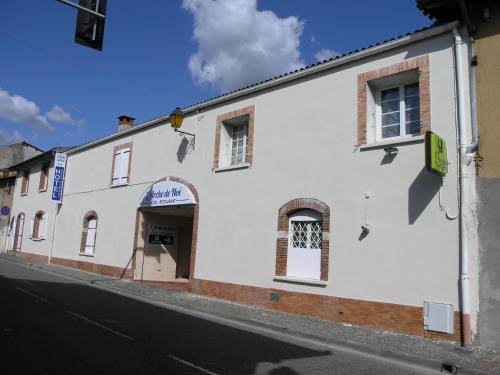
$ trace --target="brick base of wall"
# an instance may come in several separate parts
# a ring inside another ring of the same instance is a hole
[[[5,254],[12,256],[17,256],[22,258],[39,262],[46,263],[48,262],[48,256],[30,253],[25,252],[21,251],[6,251]]]
[[[80,269],[86,271],[100,274],[108,276],[113,276],[118,278],[133,279],[133,270],[129,269],[106,265],[93,263],[84,261],[79,261],[53,257],[51,260],[51,264],[54,264],[72,268]]]
[[[193,279],[191,283],[190,292],[197,294],[280,311],[314,317],[326,320],[348,323],[355,325],[375,328],[413,335],[455,341],[460,341],[460,313],[455,311],[454,324],[454,335],[432,332],[423,329],[423,308],[396,304],[367,301],[288,291],[277,289],[257,287],[197,279]],[[278,295],[280,299],[276,302],[271,301],[271,293],[275,300]]]

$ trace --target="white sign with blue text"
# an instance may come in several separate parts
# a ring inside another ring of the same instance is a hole
[[[64,185],[64,179],[66,163],[66,155],[61,153],[55,153],[54,169],[54,173],[52,195],[52,200],[59,202],[62,202],[63,189]]]
[[[150,186],[142,196],[139,205],[141,208],[150,207],[180,205],[195,204],[196,200],[190,190],[184,185],[178,182],[168,180],[160,181]]]

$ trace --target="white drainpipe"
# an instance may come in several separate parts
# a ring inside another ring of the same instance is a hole
[[[462,338],[464,346],[472,346],[472,335],[470,319],[470,313],[469,260],[468,262],[469,253],[467,236],[466,213],[468,209],[468,189],[469,185],[468,180],[468,159],[470,163],[470,158],[467,154],[468,145],[466,141],[466,128],[464,75],[462,49],[463,41],[456,27],[453,31],[454,39],[455,70],[457,86],[458,116],[459,152],[460,152],[459,167],[460,203],[460,296],[462,320]]]

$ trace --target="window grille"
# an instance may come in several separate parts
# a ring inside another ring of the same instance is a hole
[[[291,221],[291,228],[292,234],[291,239],[292,243],[292,247],[297,248],[320,249],[322,241],[322,221]]]

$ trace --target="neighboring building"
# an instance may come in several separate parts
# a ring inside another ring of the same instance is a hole
[[[457,113],[470,113],[469,90],[456,90],[457,81],[469,85],[468,70],[455,69],[455,59],[467,66],[467,43],[455,46],[455,35],[465,35],[456,23],[427,28],[184,108],[184,130],[196,136],[172,131],[169,115],[135,126],[131,117],[121,116],[117,133],[68,150],[63,204],[57,214],[48,194],[41,194],[33,187],[22,197],[22,176],[18,177],[14,207],[17,216],[24,212],[26,220],[41,211],[48,214],[47,237],[55,220],[54,244],[24,237],[20,255],[49,259],[53,263],[144,281],[153,282],[219,298],[343,322],[430,337],[470,341],[477,328],[478,294],[476,231],[472,225],[465,236],[469,252],[470,295],[466,311],[461,311],[459,280],[461,245],[459,224],[464,220],[475,222],[472,210],[464,210],[460,221]],[[425,170],[424,134],[431,130],[446,139],[449,165],[444,179]],[[42,159],[30,162],[30,177],[37,181]],[[473,165],[463,171],[474,184]],[[460,130],[471,125],[461,115]]]
[[[11,212],[14,187],[16,178],[15,172],[8,170],[11,166],[36,155],[43,151],[25,142],[21,142],[14,144],[0,146],[0,201],[0,208],[3,208],[4,212],[0,212],[0,252],[4,247],[6,240],[9,224],[11,220]]]
[[[54,158],[55,154],[67,151],[69,147],[57,147],[14,165],[10,169],[16,172],[16,187],[13,199],[13,206],[11,222],[5,248],[6,252],[18,253],[22,251],[35,258],[46,259],[47,252],[50,248],[52,237],[55,214],[58,207],[56,202],[51,200],[53,178]]]
[[[480,260],[479,269],[479,340],[481,345],[500,349],[500,233],[499,229],[500,221],[500,83],[500,2],[479,0],[451,1],[418,0],[419,6],[426,14],[442,23],[458,19],[466,25],[472,37],[472,44],[475,48],[471,52],[470,59],[472,82],[476,81],[477,85],[473,85],[473,96],[477,93],[477,104],[472,119],[478,123],[479,147],[476,154],[477,173],[476,184],[478,198],[477,212],[478,216],[479,256]]]

